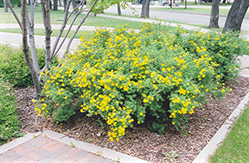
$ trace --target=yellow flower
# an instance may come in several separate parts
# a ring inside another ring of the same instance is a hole
[[[111,137],[109,137],[109,138],[111,142],[115,140]]]
[[[146,103],[150,101],[148,99],[144,99],[143,102]]]

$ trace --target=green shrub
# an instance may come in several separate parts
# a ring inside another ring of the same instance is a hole
[[[28,67],[25,62],[23,53],[22,49],[14,49],[6,45],[1,45],[0,48],[0,77],[4,79],[3,80],[8,82],[15,86],[16,87],[24,87],[32,85],[33,83],[29,68]],[[45,64],[45,54],[44,50],[40,49],[37,49],[37,54],[38,62],[41,69]]]
[[[19,128],[20,123],[18,119],[17,112],[16,99],[13,93],[13,89],[12,89],[10,84],[3,82],[0,78],[0,145],[11,138],[11,137],[15,137],[20,136],[19,130],[18,126]]]
[[[36,101],[36,109],[39,115],[49,116],[53,116],[54,120],[58,122],[64,121],[75,114],[86,112],[88,116],[98,115],[102,117],[110,127],[108,134],[111,141],[118,140],[124,135],[127,128],[132,127],[134,123],[140,124],[145,122],[145,120],[149,123],[153,130],[163,134],[166,123],[170,121],[177,129],[187,121],[188,115],[194,113],[195,108],[200,107],[204,101],[207,94],[214,97],[223,95],[228,89],[223,81],[236,77],[238,72],[236,63],[234,59],[235,55],[239,54],[246,51],[248,43],[236,37],[232,37],[229,33],[225,34],[213,33],[204,34],[199,32],[193,32],[187,35],[183,29],[179,28],[173,31],[168,31],[163,26],[159,25],[146,24],[142,30],[138,33],[132,31],[128,31],[123,27],[117,29],[112,32],[105,30],[97,30],[93,38],[83,42],[75,53],[62,61],[60,67],[53,67],[43,75],[43,79],[46,81],[42,92],[41,99]],[[225,44],[217,41],[226,39]]]

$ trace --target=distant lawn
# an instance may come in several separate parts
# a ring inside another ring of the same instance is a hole
[[[210,163],[244,163],[249,162],[249,106],[240,117],[232,128],[231,132],[228,135],[223,143],[218,149],[214,155],[210,158]]]
[[[210,14],[211,12],[211,8],[187,8],[187,9],[180,7],[182,8],[178,7],[179,8],[173,7],[174,8],[167,7],[163,8],[159,7],[161,8],[154,8],[151,10],[162,10],[170,12],[176,12],[189,13],[204,14]],[[229,11],[229,9],[219,9],[219,14],[222,15],[227,16]],[[247,15],[246,13],[245,18],[249,18],[249,11],[247,11]],[[182,6],[184,6],[183,4]]]
[[[119,25],[124,25],[129,24],[129,28],[137,29],[141,29],[143,25],[143,23],[142,22],[128,21],[130,20],[115,19],[102,17],[96,16],[97,17],[91,16],[89,16],[85,22],[84,25],[91,26],[112,27],[116,27]],[[64,16],[64,12],[62,10],[56,11],[52,11],[51,9],[51,24],[61,24],[63,21]],[[1,17],[0,22],[1,23],[16,23],[16,21],[14,17],[10,11],[10,9],[8,13],[3,12],[3,8],[0,8]],[[43,24],[42,12],[39,6],[37,6],[35,10],[35,23],[39,24]],[[83,14],[79,16],[76,22],[77,25],[84,16],[84,14]],[[15,8],[16,11],[19,16],[20,14],[20,8]],[[70,20],[71,22],[73,17],[73,15]]]
[[[220,3],[220,6],[230,6],[233,4],[231,3]],[[207,6],[212,6],[212,3],[211,2],[207,3],[204,2],[200,5]],[[193,2],[187,2],[188,5],[199,5],[197,3]]]

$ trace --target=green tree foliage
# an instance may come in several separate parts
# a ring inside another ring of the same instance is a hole
[[[125,8],[128,7],[128,0],[99,0],[97,4],[92,11],[95,15],[100,13],[105,12],[103,11],[111,6],[116,5],[118,5],[119,4],[121,8]],[[89,6],[91,6],[94,1],[92,0],[91,0],[86,4]]]
[[[21,1],[19,0],[10,0],[10,1],[13,6],[17,6],[20,7],[21,5]],[[3,1],[4,0],[0,0],[0,7],[3,7],[4,6]]]

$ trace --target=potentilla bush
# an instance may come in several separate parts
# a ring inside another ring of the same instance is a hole
[[[113,31],[103,30],[97,30],[93,38],[82,42],[74,54],[61,61],[61,67],[52,67],[42,75],[45,82],[43,92],[42,90],[41,99],[36,101],[36,109],[39,115],[49,116],[53,116],[54,120],[58,122],[65,121],[75,114],[87,113],[88,116],[99,116],[103,118],[110,127],[108,134],[111,141],[118,140],[124,135],[127,128],[132,127],[135,122],[137,124],[144,123],[147,119],[154,131],[155,130],[162,134],[168,121],[178,128],[186,122],[189,114],[193,114],[196,108],[200,107],[205,100],[206,95],[221,96],[228,90],[225,85],[224,80],[227,72],[232,78],[237,72],[236,62],[232,59],[236,52],[236,46],[230,46],[230,42],[236,44],[241,41],[240,49],[245,48],[246,42],[238,38],[227,37],[229,34],[205,34],[199,32],[195,33],[185,34],[185,29],[177,28],[173,31],[167,31],[162,25],[145,24],[143,29],[138,33],[128,30],[123,27],[117,29]],[[225,49],[225,44],[220,47],[218,42],[213,48],[212,44],[223,37],[226,39],[228,48]],[[222,49],[227,52],[215,55],[211,49],[215,50],[219,49],[218,54]],[[197,39],[202,37],[204,41]],[[230,62],[222,62],[223,59]],[[227,66],[225,69],[222,64]],[[196,44],[192,43],[192,39]]]

